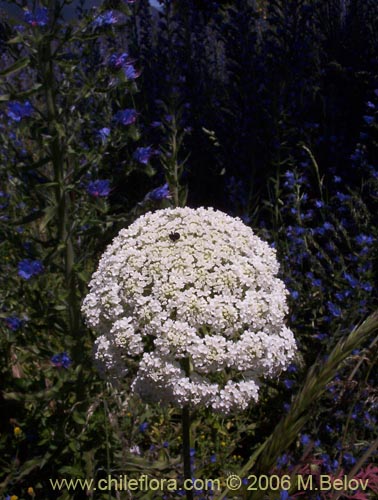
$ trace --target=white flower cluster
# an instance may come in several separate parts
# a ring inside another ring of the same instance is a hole
[[[259,383],[262,377],[273,376],[286,368],[294,356],[296,346],[293,334],[283,323],[287,310],[285,285],[277,278],[278,266],[275,251],[253,233],[241,220],[212,209],[174,208],[145,214],[118,235],[104,253],[89,285],[90,291],[84,301],[82,309],[89,326],[99,333],[95,346],[95,358],[108,374],[120,380],[132,368],[136,370],[131,389],[147,400],[173,402],[179,405],[188,404],[192,407],[203,405],[224,414],[247,408],[252,400],[258,401]]]

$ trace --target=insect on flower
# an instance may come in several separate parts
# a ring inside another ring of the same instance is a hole
[[[176,232],[173,232],[169,234],[169,239],[170,237],[171,241],[175,242],[176,241],[180,238],[180,234]]]

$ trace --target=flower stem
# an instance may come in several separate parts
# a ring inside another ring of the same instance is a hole
[[[184,405],[182,413],[182,423],[183,445],[183,450],[184,472],[184,479],[187,480],[187,479],[191,481],[192,476],[190,451],[191,449],[191,431],[190,426],[191,422],[189,405]],[[189,489],[186,489],[186,500],[193,500],[193,491]]]

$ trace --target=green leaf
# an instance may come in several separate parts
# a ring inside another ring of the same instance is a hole
[[[55,216],[57,213],[57,206],[53,205],[55,206],[50,206],[45,209],[45,214],[42,221],[40,225],[40,230],[43,231],[48,225]]]
[[[4,70],[0,72],[0,77],[2,77],[7,76],[16,72],[29,65],[30,60],[28,57],[24,57],[16,62],[15,63]]]

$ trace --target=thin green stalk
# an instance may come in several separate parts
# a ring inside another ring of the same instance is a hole
[[[184,475],[184,480],[191,480],[192,476],[191,459],[190,453],[191,447],[191,423],[190,410],[188,405],[185,405],[182,411],[182,424],[183,446]],[[187,500],[193,500],[193,491],[189,489],[186,489],[186,496]]]

